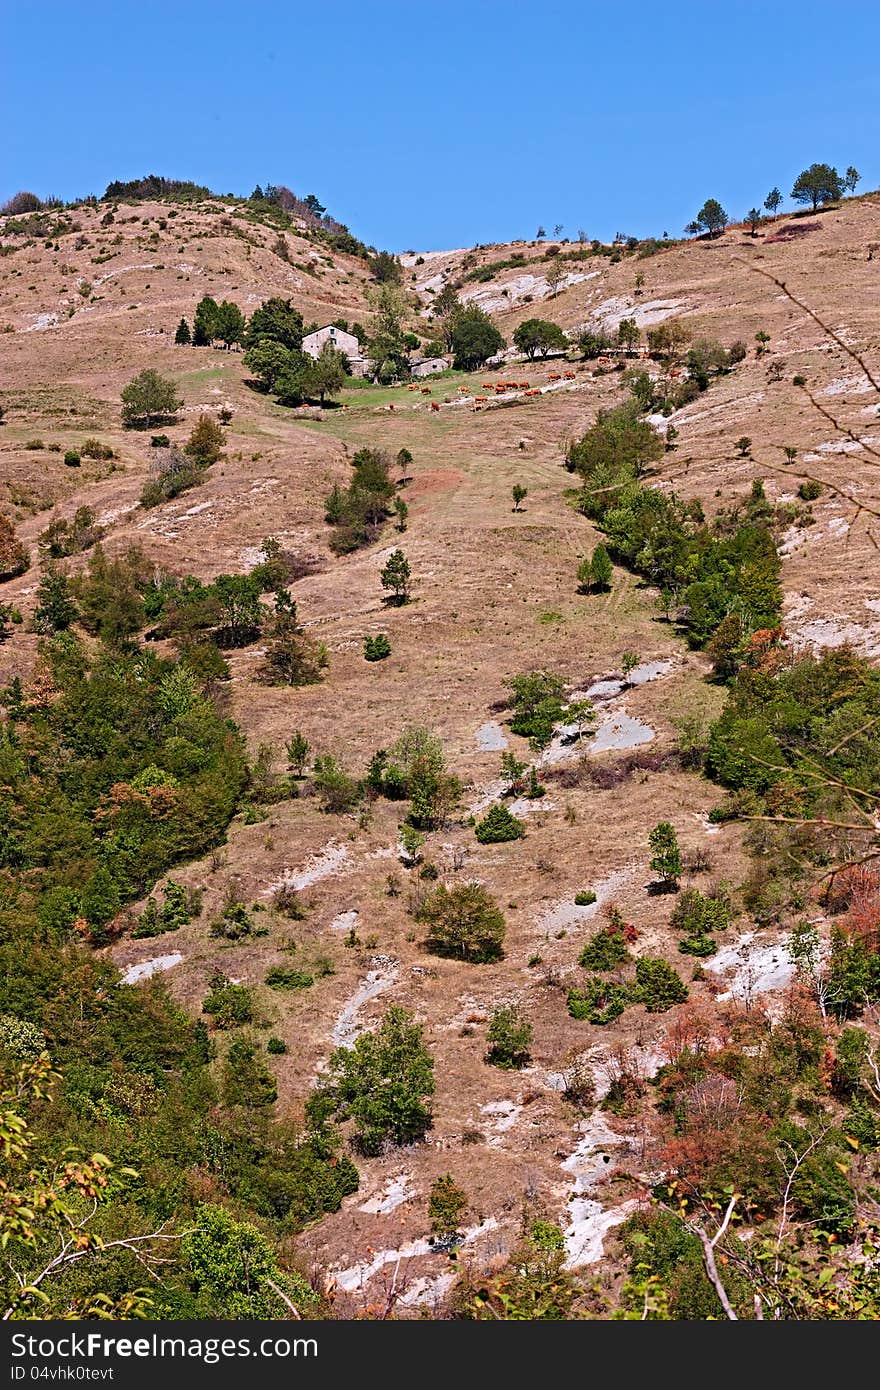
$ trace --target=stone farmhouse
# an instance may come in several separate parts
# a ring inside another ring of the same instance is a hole
[[[326,342],[345,354],[349,361],[352,375],[362,377],[368,375],[372,364],[362,354],[360,343],[356,336],[331,324],[318,329],[303,338],[302,347],[303,351],[317,360]]]

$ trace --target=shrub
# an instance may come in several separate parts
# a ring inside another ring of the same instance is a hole
[[[434,1235],[442,1240],[455,1236],[469,1204],[466,1194],[455,1182],[451,1175],[447,1174],[437,1178],[431,1186],[428,1207],[428,1212],[431,1230]]]
[[[289,1049],[285,1041],[277,1036],[272,1036],[267,1041],[266,1048],[267,1052],[273,1055],[282,1055],[288,1053]]]
[[[801,500],[808,501],[814,501],[822,495],[822,486],[816,479],[808,479],[801,483],[798,489],[798,495]]]
[[[183,451],[200,468],[208,467],[217,461],[221,456],[225,443],[223,432],[219,424],[203,412],[199,417],[190,434]]]
[[[0,582],[16,577],[27,570],[30,562],[28,551],[18,539],[13,525],[4,514],[0,512]]]
[[[640,1002],[644,1004],[648,1012],[656,1013],[664,1012],[676,1005],[687,1000],[689,993],[688,989],[674,969],[662,958],[641,957],[636,964],[636,985],[632,992],[633,1002]]]
[[[728,900],[724,897],[705,896],[695,889],[687,889],[680,896],[673,911],[670,921],[672,927],[684,933],[684,939],[678,944],[681,953],[704,957],[714,954],[717,948],[708,934],[714,931],[724,930],[730,923],[730,909]]]
[[[115,455],[112,447],[104,444],[98,439],[90,437],[85,440],[79,451],[82,456],[101,461],[112,459]]]
[[[211,922],[209,929],[209,936],[234,941],[255,935],[265,935],[268,928],[256,926],[244,903],[232,899],[225,906],[222,914]]]
[[[487,890],[477,883],[468,883],[449,889],[440,884],[427,897],[416,914],[417,920],[428,926],[426,948],[436,954],[474,963],[488,963],[501,959],[505,928],[504,915]]]
[[[503,803],[495,803],[475,828],[476,839],[481,843],[497,843],[509,841],[524,837],[525,829],[523,822],[513,815]]]
[[[510,725],[512,731],[529,739],[533,749],[545,748],[551,741],[555,725],[565,717],[576,717],[578,712],[568,706],[564,693],[564,683],[561,678],[547,671],[533,671],[513,677],[504,683],[512,690],[511,700],[513,715]]]
[[[596,902],[596,894],[593,890],[590,889],[577,892],[574,897],[574,902],[576,906],[588,906]]]
[[[360,784],[345,771],[330,754],[314,758],[314,787],[320,799],[322,811],[333,814],[339,814],[351,810],[360,798],[361,792]]]
[[[381,633],[374,636],[365,636],[364,641],[364,656],[367,661],[380,661],[391,655],[391,646],[387,636]]]
[[[484,1058],[488,1064],[504,1069],[521,1069],[529,1064],[530,1058],[529,1048],[533,1037],[532,1025],[523,1018],[518,1008],[513,1005],[503,1005],[496,1008],[491,1016],[487,1032],[488,1048]]]
[[[81,463],[81,455],[76,449],[69,449],[64,454],[64,464],[69,467],[79,467]]]
[[[198,916],[201,910],[202,895],[200,890],[188,889],[169,879],[165,886],[163,903],[160,910],[156,899],[150,898],[141,917],[132,933],[134,939],[153,936],[180,929]]]
[[[277,990],[296,990],[310,988],[314,983],[314,976],[306,971],[277,966],[269,969],[264,978],[266,985]]]
[[[579,964],[593,971],[606,972],[624,964],[631,959],[622,933],[604,928],[594,934],[584,947],[579,958]]]
[[[613,1021],[623,1013],[629,1001],[628,991],[624,985],[608,982],[597,976],[589,977],[583,988],[573,988],[568,993],[567,999],[568,1011],[571,1017],[580,1020],[584,1020],[596,1025],[604,1025]]]
[[[216,973],[209,979],[209,993],[203,1002],[202,1010],[213,1017],[214,1027],[218,1029],[228,1029],[253,1021],[254,1013],[251,991],[245,986],[232,983],[223,973]]]

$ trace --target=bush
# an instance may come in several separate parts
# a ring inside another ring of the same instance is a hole
[[[523,822],[513,815],[503,803],[496,803],[482,820],[477,823],[475,829],[476,838],[481,843],[499,843],[521,838],[526,834]]]
[[[593,971],[609,971],[631,960],[622,933],[605,928],[596,933],[585,945],[579,958],[579,964]]]
[[[486,1062],[502,1069],[521,1069],[529,1064],[530,1058],[529,1048],[533,1037],[532,1025],[523,1018],[518,1008],[513,1005],[503,1005],[496,1008],[491,1016],[487,1032],[488,1049],[485,1055]]]
[[[389,640],[385,634],[378,634],[374,636],[365,636],[364,641],[364,656],[367,661],[380,661],[391,655],[391,646]]]
[[[504,915],[487,890],[477,883],[468,883],[449,889],[441,884],[429,894],[416,914],[417,920],[429,926],[426,948],[436,954],[474,963],[490,963],[501,959],[505,928]]]
[[[64,454],[64,464],[69,467],[79,467],[81,463],[81,455],[76,449],[69,449]]]
[[[728,900],[724,897],[708,897],[693,889],[687,889],[679,897],[670,920],[670,925],[685,934],[679,945],[680,952],[700,957],[708,957],[716,952],[717,948],[708,933],[723,930],[730,924],[730,909]]]
[[[314,983],[314,976],[305,971],[277,966],[269,969],[264,978],[266,985],[276,990],[296,990],[310,988]]]
[[[245,986],[232,983],[223,973],[215,973],[209,981],[209,993],[203,1002],[202,1011],[212,1016],[215,1028],[225,1030],[253,1021],[254,1011],[251,991]]]
[[[597,976],[589,977],[583,988],[573,988],[568,992],[567,1001],[569,1015],[573,1018],[587,1021],[595,1025],[604,1025],[613,1021],[623,1013],[629,1001],[628,991],[624,985],[608,982]]]
[[[81,456],[103,461],[112,459],[115,455],[112,447],[104,444],[98,439],[90,437],[85,440],[80,449]]]
[[[574,902],[576,906],[589,906],[596,902],[596,893],[592,890],[583,890],[576,893],[574,897]]]
[[[822,486],[817,480],[809,479],[801,483],[798,489],[798,495],[801,500],[807,501],[811,501],[815,500],[821,496],[823,491]]]
[[[333,814],[340,814],[352,809],[360,798],[361,792],[360,784],[341,767],[331,755],[315,757],[313,778],[316,792],[320,799],[322,811]]]
[[[569,709],[564,692],[564,683],[561,678],[547,671],[534,671],[513,677],[505,683],[512,691],[511,702],[514,712],[509,726],[513,732],[529,739],[532,746],[536,750],[546,747],[551,741],[555,725],[566,716],[576,712]]]
[[[664,1012],[676,1005],[686,1001],[689,996],[688,989],[674,969],[662,958],[641,957],[636,964],[636,985],[632,992],[633,1002],[640,1002],[644,1004],[648,1012],[656,1013]]]
[[[276,1036],[272,1036],[267,1041],[266,1048],[267,1052],[273,1055],[282,1055],[287,1054],[289,1050],[287,1045],[284,1040]]]
[[[432,1234],[442,1240],[447,1239],[456,1235],[460,1224],[468,1207],[468,1200],[466,1194],[455,1182],[450,1174],[439,1176],[432,1184],[429,1197],[428,1212]]]
[[[202,895],[200,890],[188,889],[169,879],[165,886],[163,903],[160,910],[156,899],[150,898],[141,917],[132,933],[134,939],[153,936],[177,930],[186,925],[200,914]]]
[[[193,428],[183,451],[200,468],[208,467],[220,459],[225,443],[225,438],[219,424],[203,412]]]
[[[264,927],[257,927],[245,904],[239,901],[232,900],[226,903],[222,914],[211,922],[208,935],[213,938],[219,938],[231,941],[237,941],[247,937],[266,934],[268,929]]]

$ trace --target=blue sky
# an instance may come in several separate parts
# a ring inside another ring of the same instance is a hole
[[[302,195],[312,191],[365,241],[395,250],[431,249],[534,236],[537,226],[563,224],[565,235],[678,234],[708,196],[718,197],[732,216],[740,216],[775,184],[787,195],[799,170],[816,159],[861,170],[860,192],[880,184],[880,4],[869,0],[532,0],[452,0],[432,5],[423,0],[283,0],[3,0],[0,201],[20,188],[70,198],[149,172],[194,179],[222,192],[249,193],[256,182],[283,182]]]

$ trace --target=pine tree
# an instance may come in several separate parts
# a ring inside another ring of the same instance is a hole
[[[175,345],[187,345],[191,344],[192,338],[191,332],[186,318],[182,317],[177,328],[174,339]]]
[[[401,606],[409,601],[409,586],[411,573],[409,563],[401,550],[397,548],[391,555],[380,573],[380,578],[383,589],[392,590],[389,601]]]

